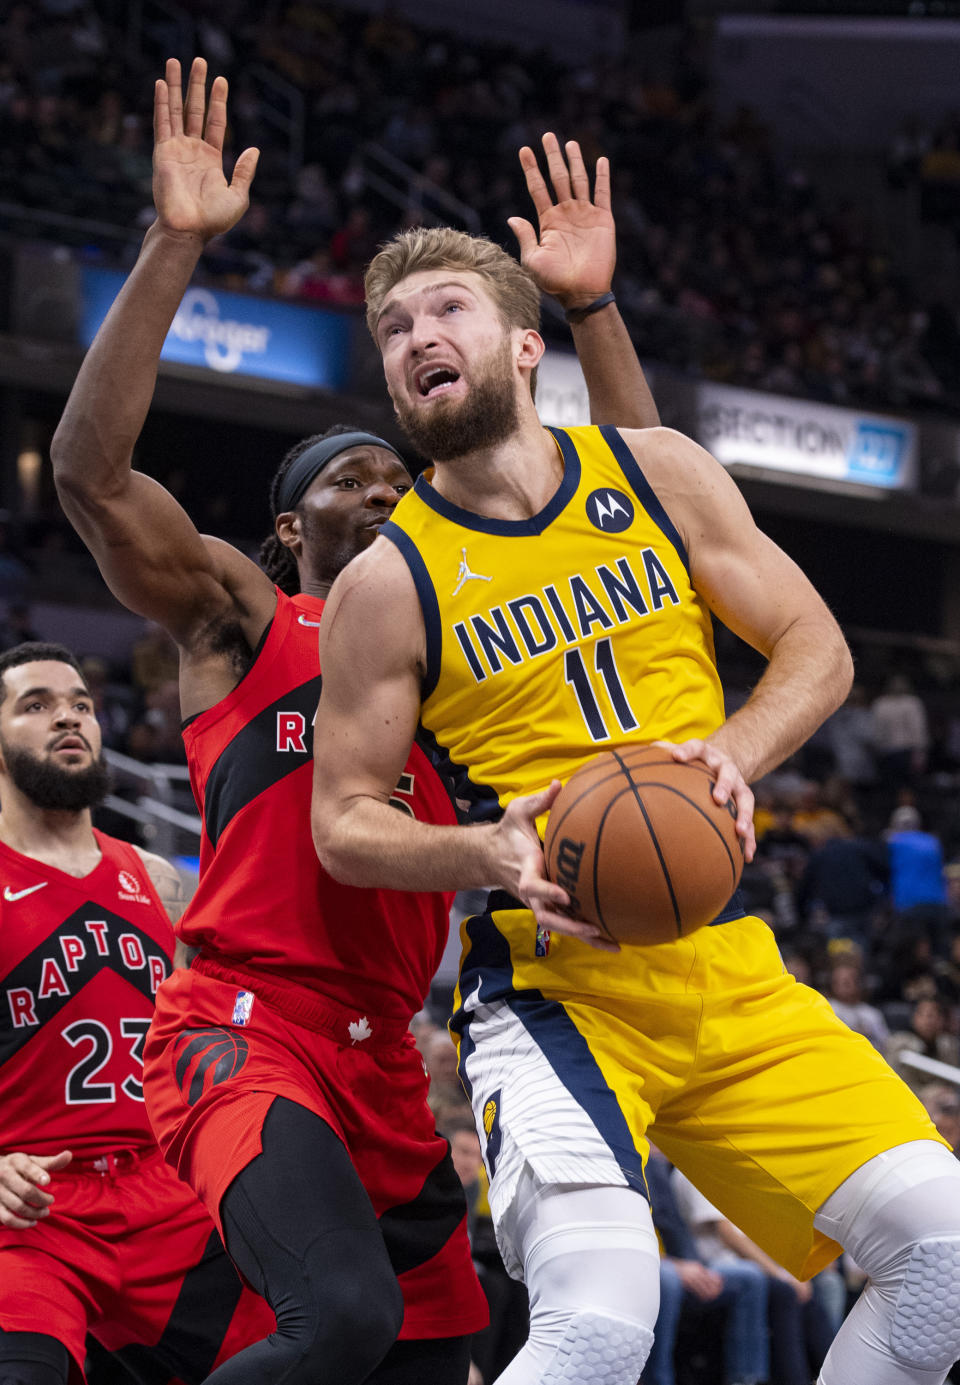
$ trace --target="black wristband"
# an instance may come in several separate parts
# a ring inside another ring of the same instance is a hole
[[[583,321],[586,317],[602,309],[616,300],[613,291],[608,291],[584,307],[570,309],[565,311],[565,319],[568,324],[576,325]]]

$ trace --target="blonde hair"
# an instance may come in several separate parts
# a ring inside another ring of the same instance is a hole
[[[418,271],[446,269],[471,271],[483,278],[507,327],[540,330],[540,293],[530,273],[493,241],[447,227],[419,227],[400,233],[382,247],[368,267],[365,277],[366,314],[368,327],[375,340],[377,322],[387,295],[403,278]]]

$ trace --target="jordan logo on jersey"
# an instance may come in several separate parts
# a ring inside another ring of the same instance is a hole
[[[201,1030],[191,1029],[184,1030],[176,1041],[178,1053],[175,1069],[175,1078],[189,1105],[194,1106],[207,1088],[223,1083],[237,1074],[247,1061],[249,1047],[245,1038],[226,1028],[215,1027]]]
[[[630,498],[622,491],[605,488],[592,491],[586,501],[586,514],[591,524],[596,528],[606,533],[621,533],[632,524],[634,517],[634,505]]]
[[[452,593],[453,597],[458,595],[467,582],[473,580],[488,582],[492,581],[492,577],[471,571],[467,561],[467,551],[464,546],[461,550],[461,557],[457,577],[457,581]]]

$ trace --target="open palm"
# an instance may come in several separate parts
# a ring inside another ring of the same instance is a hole
[[[516,216],[508,221],[518,240],[523,265],[533,274],[540,288],[568,305],[590,302],[609,290],[616,261],[615,225],[610,206],[609,164],[605,158],[598,159],[593,198],[579,145],[574,140],[566,143],[566,161],[555,135],[547,132],[542,139],[555,200],[547,186],[533,150],[526,146],[518,154],[538,218],[539,234],[528,220]]]
[[[258,158],[257,149],[246,149],[236,161],[232,179],[228,184],[223,172],[222,153],[226,122],[227,81],[222,76],[214,79],[208,104],[205,96],[206,62],[198,57],[192,64],[185,103],[182,99],[180,65],[176,59],[167,60],[165,78],[157,81],[155,90],[154,123],[153,193],[159,220],[169,230],[198,235],[205,241],[232,228],[249,206],[249,193]]]

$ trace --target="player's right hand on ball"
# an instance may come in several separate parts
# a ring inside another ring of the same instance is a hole
[[[713,797],[719,805],[732,799],[736,812],[736,831],[742,842],[745,862],[752,862],[756,852],[756,840],[753,817],[755,804],[754,795],[733,758],[714,742],[714,736],[704,740],[692,739],[680,743],[658,740],[654,744],[669,751],[675,760],[685,763],[700,761],[710,770],[714,777]]]
[[[154,120],[153,194],[160,224],[170,232],[199,236],[204,242],[231,229],[246,211],[259,152],[256,148],[246,148],[236,161],[229,185],[223,173],[223,145],[227,121],[227,80],[222,77],[214,78],[208,104],[205,91],[207,63],[198,57],[192,63],[185,101],[182,96],[180,64],[175,58],[167,61],[164,78],[155,85]]]
[[[62,1151],[54,1156],[41,1156],[18,1152],[0,1156],[0,1225],[20,1229],[29,1229],[39,1220],[49,1215],[49,1206],[54,1200],[53,1195],[43,1190],[50,1183],[50,1173],[63,1169],[72,1159],[71,1151]]]
[[[619,951],[619,947],[604,936],[596,925],[571,916],[565,912],[570,902],[567,892],[548,878],[541,843],[536,825],[537,818],[550,809],[561,788],[560,780],[554,780],[548,789],[535,794],[518,797],[509,804],[497,826],[497,862],[499,869],[499,884],[531,909],[538,925],[549,930],[575,937],[603,951]]]

